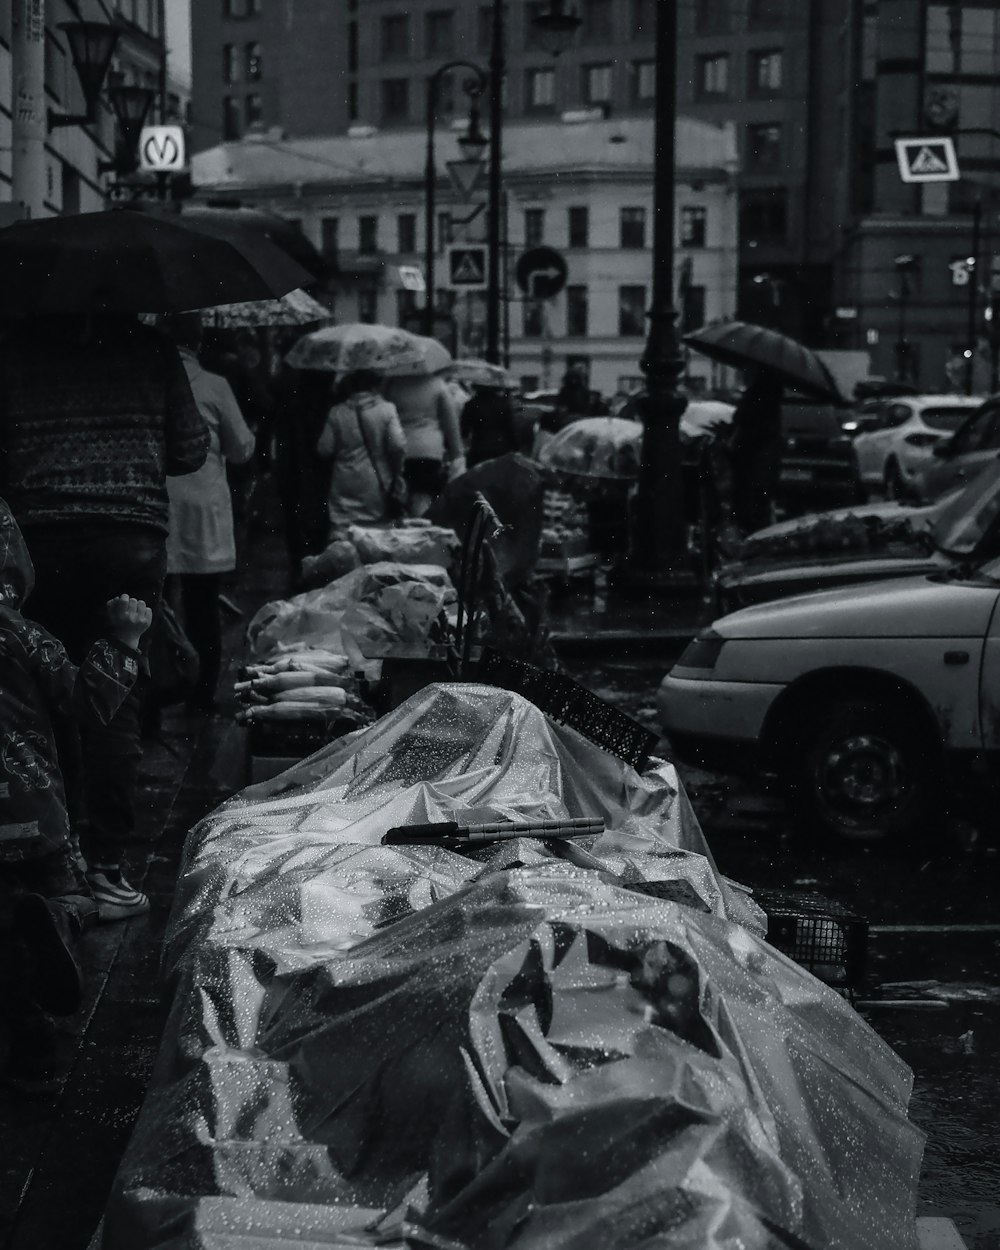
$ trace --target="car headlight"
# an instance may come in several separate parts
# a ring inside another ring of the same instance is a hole
[[[699,635],[686,647],[677,663],[677,667],[697,669],[714,669],[726,640],[712,629],[708,629]]]

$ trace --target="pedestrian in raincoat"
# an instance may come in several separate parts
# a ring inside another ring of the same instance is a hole
[[[190,711],[209,712],[213,711],[222,653],[220,606],[224,575],[237,567],[232,498],[227,480],[227,465],[244,466],[254,457],[255,437],[244,419],[232,389],[225,378],[202,367],[197,355],[202,335],[200,317],[194,312],[165,319],[164,328],[177,345],[196,404],[209,432],[209,448],[204,465],[193,473],[168,479],[169,525],[167,544],[167,572],[171,597],[179,602],[186,632],[200,659],[198,681],[187,702]]]
[[[48,1013],[69,1015],[80,1005],[80,972],[71,949],[80,933],[99,918],[99,905],[75,856],[55,735],[61,725],[64,738],[81,722],[106,725],[131,690],[139,670],[138,643],[153,617],[145,603],[123,594],[108,601],[106,635],[95,642],[78,670],[70,661],[62,644],[44,628],[22,615],[21,608],[33,589],[34,571],[23,537],[6,503],[0,499],[0,997],[2,1016],[10,1035],[6,1077],[45,1080],[53,1074],[56,1038]]]
[[[784,384],[778,376],[764,367],[756,371],[734,410],[730,443],[732,466],[732,505],[735,523],[745,535],[772,524],[774,517],[774,502],[778,491],[783,444],[782,423],[782,403]]]
[[[409,514],[422,517],[450,480],[466,471],[466,463],[461,438],[457,408],[446,383],[439,375],[391,378],[385,387],[385,396],[396,408],[406,441],[405,475],[409,493]]]
[[[36,573],[31,616],[61,640],[73,662],[79,665],[106,628],[106,601],[123,591],[149,605],[156,616],[165,577],[168,519],[167,476],[193,472],[205,462],[209,439],[175,346],[161,332],[141,325],[136,317],[110,314],[32,319],[0,341],[0,489],[21,529]],[[148,677],[144,660],[138,680],[107,725],[87,724],[82,731],[82,760],[60,751],[76,831],[80,831],[84,854],[91,866],[90,885],[110,918],[149,911],[149,899],[128,882],[122,870],[136,829],[135,803],[142,752],[142,708]]]
[[[395,406],[380,395],[381,378],[371,370],[359,370],[344,377],[337,393],[337,401],[329,412],[317,444],[318,455],[332,460],[328,501],[329,539],[333,540],[351,525],[388,525],[399,519],[405,507],[403,472],[406,442]]]
[[[522,450],[516,412],[510,391],[503,387],[475,385],[472,396],[463,407],[460,423],[463,436],[468,441],[467,464],[470,469],[485,460]]]

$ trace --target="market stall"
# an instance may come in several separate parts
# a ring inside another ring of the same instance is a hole
[[[491,686],[456,683],[429,687],[372,725],[221,805],[188,836],[163,960],[172,1005],[152,1083],[105,1213],[103,1250],[206,1246],[413,1246],[528,1250],[663,1245],[711,1250],[734,1246],[912,1250],[922,1136],[906,1119],[910,1072],[842,998],[763,940],[763,916],[747,893],[719,874],[673,767],[654,759],[639,772],[514,694]],[[473,829],[494,821],[595,819],[604,829],[584,836],[502,837],[472,845]],[[467,848],[387,839],[387,830],[450,820],[465,832]]]

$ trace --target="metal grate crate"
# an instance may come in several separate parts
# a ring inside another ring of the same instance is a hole
[[[850,909],[817,893],[762,889],[755,889],[752,896],[768,917],[768,942],[832,987],[845,990],[851,998],[863,981],[866,967],[868,938],[868,921]]]
[[[547,671],[485,647],[478,668],[477,680],[513,691],[527,699],[553,719],[574,729],[596,745],[638,769],[644,767],[657,741],[656,735],[566,675]]]

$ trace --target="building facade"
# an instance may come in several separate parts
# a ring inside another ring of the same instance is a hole
[[[585,368],[594,387],[606,395],[638,387],[651,291],[653,121],[648,117],[509,123],[504,129],[503,176],[505,211],[502,320],[506,356],[525,389],[556,387],[569,364]],[[404,131],[271,142],[264,136],[218,147],[193,158],[193,177],[200,199],[235,199],[292,217],[335,266],[330,295],[338,321],[375,321],[419,327],[423,295],[407,287],[406,272],[424,265],[426,240],[424,146]],[[678,119],[675,281],[682,329],[733,314],[736,283],[736,154],[733,127]],[[437,144],[436,306],[442,315],[434,328],[459,355],[481,356],[484,344],[484,291],[450,279],[448,249],[470,243],[481,259],[485,233],[482,186],[467,202],[444,178],[445,161],[458,156],[455,130],[442,130]],[[517,261],[528,249],[549,246],[566,262],[566,284],[552,299],[537,300],[517,284]],[[712,387],[718,380],[709,361],[692,354],[687,382],[694,389]]]
[[[190,89],[170,75],[163,77],[163,0],[45,0],[0,0],[0,220],[11,221],[29,212],[34,215],[67,214],[97,210],[106,205],[112,175],[100,166],[115,159],[116,125],[105,90],[101,94],[93,124],[50,128],[44,143],[44,184],[35,197],[38,203],[27,203],[24,189],[14,185],[12,151],[14,109],[17,105],[20,77],[16,57],[17,23],[28,18],[44,20],[44,106],[58,113],[78,115],[84,111],[83,97],[60,23],[79,20],[113,24],[121,31],[106,82],[118,81],[151,88],[163,103],[165,116],[186,122]],[[155,104],[150,119],[159,114]]]

